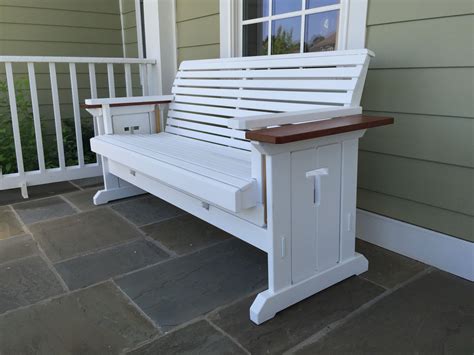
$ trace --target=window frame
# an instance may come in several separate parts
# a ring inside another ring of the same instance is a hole
[[[297,16],[301,16],[301,26],[302,32],[300,36],[300,52],[303,50],[302,43],[304,43],[304,32],[306,15],[325,12],[333,10],[339,10],[339,23],[336,44],[337,50],[365,48],[365,41],[368,0],[340,0],[340,4],[326,6],[308,9],[305,9],[306,0],[302,0],[302,10],[276,15],[271,15],[272,0],[269,0],[269,16],[263,17],[256,19],[242,20],[242,14],[243,0],[220,0],[220,55],[222,58],[229,57],[242,57],[242,25],[268,21],[268,33],[271,37],[271,20],[275,20]],[[268,51],[267,55],[271,55],[271,42],[268,47]]]

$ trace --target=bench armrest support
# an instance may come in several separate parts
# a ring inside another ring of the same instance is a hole
[[[354,107],[335,107],[293,112],[289,112],[242,117],[232,118],[228,119],[228,127],[230,128],[243,130],[288,124],[322,120],[345,116],[361,114],[362,109],[359,105]]]
[[[386,117],[359,115],[352,115],[350,116],[340,117],[331,119],[305,123],[301,124],[295,124],[272,128],[267,128],[259,130],[249,131],[246,134],[246,138],[253,141],[275,144],[282,144],[311,139],[370,128],[391,124],[393,124],[394,119],[390,117]]]
[[[173,98],[173,95],[162,95],[160,96],[150,96],[134,97],[112,98],[90,99],[86,99],[85,104],[81,106],[86,109],[100,108],[104,105],[109,105],[110,107],[131,106],[157,104],[164,104],[172,102]]]

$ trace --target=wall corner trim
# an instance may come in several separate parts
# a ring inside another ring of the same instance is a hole
[[[417,260],[471,281],[474,281],[474,243],[393,219],[363,210],[357,208],[357,219],[356,234],[358,238],[395,252]]]

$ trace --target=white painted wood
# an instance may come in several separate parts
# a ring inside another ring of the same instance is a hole
[[[357,237],[361,239],[397,253],[404,255],[471,281],[474,281],[474,243],[407,223],[373,213],[359,209],[357,211]]]
[[[316,273],[309,278],[277,292],[272,292],[268,290],[259,293],[250,308],[250,318],[255,324],[260,324],[274,317],[276,313],[321,291],[351,276],[360,274],[368,270],[368,262],[366,258],[360,254],[356,253],[354,257],[346,260],[329,269]]]
[[[23,176],[16,174],[10,174],[2,175],[0,179],[0,190],[6,190],[20,187],[27,180],[27,186],[32,186],[64,181],[100,176],[102,170],[100,165],[94,163],[92,164],[87,164],[83,167],[75,166],[68,166],[63,169],[57,168],[50,168],[43,172],[39,170],[25,172]]]
[[[171,101],[174,97],[171,95],[163,95],[159,96],[152,96],[134,97],[112,98],[88,99],[85,100],[86,105],[105,105],[124,104],[143,103],[159,101]]]
[[[109,91],[109,96],[113,98],[115,97],[115,83],[114,72],[114,68],[112,63],[108,63],[107,66],[108,87]]]
[[[124,65],[125,75],[126,95],[128,97],[129,97],[133,96],[132,87],[132,83],[131,68],[130,64],[126,64]]]
[[[268,289],[258,295],[250,310],[251,319],[258,324],[273,317],[277,312],[347,277],[367,271],[367,260],[354,251],[353,217],[348,217],[355,208],[357,141],[363,134],[362,130],[280,145],[245,140],[245,130],[284,124],[293,124],[361,113],[359,103],[370,51],[354,51],[237,59],[224,59],[183,62],[175,80],[165,132],[157,134],[122,134],[127,125],[138,125],[137,131],[150,125],[155,97],[118,99],[98,99],[85,101],[102,107],[87,110],[102,119],[101,135],[91,140],[92,150],[102,156],[105,189],[96,194],[95,203],[102,203],[148,191],[267,252],[268,260]],[[307,68],[312,75],[305,78],[300,74],[301,68]],[[110,106],[128,102],[146,105]],[[219,71],[227,73],[226,80],[217,76]],[[323,71],[328,65],[330,70],[326,77]]]
[[[204,88],[182,87],[173,87],[172,92],[173,94],[196,95],[218,97],[223,97],[253,99],[262,99],[284,101],[292,102],[293,101],[301,101],[315,103],[320,103],[320,106],[327,107],[327,104],[347,104],[351,102],[351,93],[314,92],[276,91],[252,90],[226,89],[212,89]]]
[[[70,63],[69,68],[71,85],[71,89],[73,108],[74,120],[76,141],[78,164],[80,166],[84,166],[84,156],[82,138],[82,132],[80,111],[79,102],[76,67],[75,63]]]
[[[50,62],[49,65],[51,89],[55,126],[55,130],[57,146],[58,154],[59,166],[61,169],[65,169],[66,165],[65,161],[62,130],[59,96],[58,91],[56,70],[55,63]]]
[[[35,74],[34,63],[27,63],[28,75],[30,87],[30,93],[32,109],[34,125],[36,145],[38,161],[38,166],[40,171],[44,172],[46,168],[45,165],[43,145],[41,123],[40,118],[38,98],[37,93],[36,78]]]
[[[6,62],[5,66],[7,82],[7,86],[9,99],[10,113],[12,121],[12,126],[16,159],[17,166],[17,170],[20,176],[24,174],[23,153],[22,155],[21,142],[20,129],[17,108],[16,93],[14,83],[14,78],[12,66],[12,63]]]
[[[156,64],[156,60],[152,59],[132,58],[124,58],[102,57],[75,57],[53,56],[0,56],[0,62],[4,62],[27,63],[31,62],[38,63],[77,63],[116,64]]]
[[[146,57],[155,59],[159,63],[162,57],[161,40],[160,42],[161,34],[160,16],[159,7],[159,1],[153,0],[143,0],[144,12],[144,17],[145,39]],[[146,70],[145,79],[147,91],[145,95],[160,95],[163,93],[162,86],[162,74],[160,66],[157,65],[152,67],[145,66]]]
[[[232,128],[241,129],[250,129],[284,124],[299,123],[322,120],[351,115],[360,114],[363,108],[359,107],[340,107],[338,108],[323,108],[311,110],[288,113],[282,113],[263,115],[232,118],[228,120],[228,126]]]

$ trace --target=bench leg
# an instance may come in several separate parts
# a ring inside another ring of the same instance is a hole
[[[274,290],[268,289],[258,294],[250,309],[250,318],[255,324],[260,324],[274,317],[276,313],[341,281],[351,276],[360,274],[368,270],[368,261],[363,255],[356,253],[354,257],[344,261],[331,268],[325,270],[295,284],[290,285],[289,287],[278,290]]]
[[[146,193],[145,191],[125,181],[110,173],[108,167],[108,159],[104,157],[100,157],[102,158],[103,173],[104,183],[104,189],[99,191],[94,195],[93,199],[94,205],[99,205],[107,203],[114,200],[121,199],[134,196],[139,195]]]
[[[267,251],[268,257],[268,289],[258,294],[250,309],[250,317],[253,322],[260,324],[274,317],[276,313],[349,277],[365,272],[368,268],[368,261],[364,256],[355,252],[355,229],[357,156],[358,142],[353,136],[343,141],[298,151],[278,153],[266,156],[267,198],[267,236],[269,243]],[[308,172],[312,173],[323,168],[328,175],[321,179],[320,183],[308,178]]]

